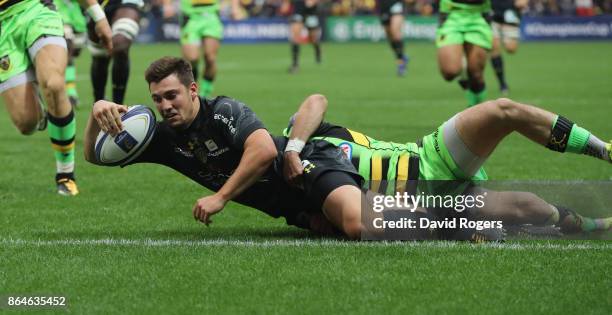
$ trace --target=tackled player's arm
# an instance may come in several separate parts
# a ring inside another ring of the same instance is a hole
[[[303,169],[299,155],[304,145],[322,123],[326,112],[328,103],[326,97],[320,94],[313,94],[306,98],[300,106],[297,112],[293,117],[294,121],[289,136],[289,140],[284,153],[283,173],[286,181],[295,186],[301,186],[300,181]]]
[[[98,133],[102,130],[111,134],[111,135],[115,135],[122,129],[121,114],[127,112],[127,108],[126,106],[103,100],[95,102],[85,130],[84,145],[84,152],[85,158],[88,162],[99,165],[102,165],[97,159],[95,155],[95,144]]]
[[[210,217],[222,210],[226,203],[239,195],[256,182],[266,171],[271,165],[277,155],[277,151],[274,142],[266,129],[256,129],[245,139],[243,153],[239,165],[225,183],[215,194],[199,199],[194,207],[193,212],[194,218],[207,224],[211,223]]]
[[[108,19],[107,19],[103,10],[96,0],[78,0],[81,7],[86,10],[87,13],[92,19],[95,23],[95,31],[97,36],[98,36],[109,53],[109,55],[112,51],[113,46],[112,41],[112,33],[110,25]]]

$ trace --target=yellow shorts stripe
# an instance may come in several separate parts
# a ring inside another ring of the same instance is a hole
[[[408,181],[409,161],[409,154],[402,154],[399,159],[398,165],[397,168],[397,173],[396,192],[400,192],[401,193],[405,192],[406,184],[407,179]]]
[[[370,148],[370,143],[367,137],[363,134],[359,132],[354,131],[347,128],[347,129],[353,138],[354,142],[365,147]]]
[[[371,171],[372,169],[371,177],[372,183],[371,190],[375,192],[379,190],[381,184],[382,178],[382,158],[379,154],[375,154],[372,156],[371,163],[372,164]]]

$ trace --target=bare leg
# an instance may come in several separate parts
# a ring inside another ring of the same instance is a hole
[[[438,48],[438,63],[440,71],[444,79],[448,81],[452,81],[461,74],[463,67],[463,49],[462,45],[449,45]]]
[[[213,82],[215,78],[217,70],[217,65],[216,61],[220,43],[218,39],[209,37],[203,39],[204,45],[204,59],[205,63],[203,80],[201,86],[201,95],[207,96],[211,95],[213,88]]]
[[[507,94],[508,88],[505,79],[504,69],[503,62],[501,47],[501,41],[499,37],[493,37],[493,48],[491,52],[491,63],[499,83],[501,94]]]
[[[194,77],[195,82],[198,82],[199,78],[198,71],[199,62],[198,61],[200,53],[200,48],[198,44],[183,44],[181,47],[183,58],[187,60],[191,64],[192,68],[192,72]]]
[[[327,197],[323,205],[323,211],[325,215],[335,226],[341,230],[350,238],[356,240],[360,239],[362,231],[364,230],[361,220],[361,207],[362,193],[360,189],[354,186],[344,185],[333,190]]]
[[[468,106],[473,106],[485,100],[486,98],[484,75],[484,71],[487,59],[487,50],[479,46],[467,43],[464,46],[466,54],[468,78],[467,91]]]
[[[320,43],[321,29],[319,28],[315,28],[313,29],[309,29],[308,33],[310,42],[312,43],[314,49],[315,55],[315,59],[316,63],[320,64],[321,62],[321,47]]]
[[[22,135],[30,135],[36,130],[38,123],[43,116],[38,100],[37,93],[33,83],[29,82],[4,91],[2,94],[3,99],[7,110],[13,123]]]
[[[562,152],[568,151],[574,153],[590,155],[611,162],[611,145],[603,142],[583,128],[562,117],[537,107],[519,103],[509,99],[504,98],[493,101],[489,101],[465,110],[458,114],[456,124],[457,132],[469,150],[479,157],[488,157],[503,138],[515,130],[532,141],[545,146],[552,150]]]
[[[535,142],[546,146],[551,134],[552,125],[557,115],[536,107],[515,102],[509,99],[503,99],[492,100],[462,111],[458,116],[456,125],[457,131],[469,149],[478,156],[483,157],[488,157],[502,139],[515,130]]]
[[[564,233],[569,233],[588,232],[598,230],[606,230],[610,229],[612,222],[612,218],[608,218],[594,219],[582,216],[573,211],[563,207],[558,207],[550,204],[536,195],[528,192],[508,191],[498,192],[477,187],[469,191],[468,194],[484,195],[484,206],[480,208],[473,208],[469,210],[470,214],[477,219],[496,220],[501,220],[506,225],[512,225],[531,224],[540,226],[545,225],[555,225],[561,228]]]
[[[74,115],[66,94],[65,87],[65,72],[67,61],[67,53],[65,48],[58,45],[46,45],[38,51],[35,58],[36,70],[36,75],[47,107],[49,122],[48,130],[55,156],[56,162],[56,180],[59,194],[70,196],[78,194],[78,190],[74,181],[74,165],[75,137],[76,131]]]
[[[471,215],[478,219],[495,220],[500,220],[507,224],[529,224],[540,225],[557,223],[558,217],[558,213],[554,207],[536,195],[528,192],[508,191],[499,192],[477,187],[467,193],[484,196],[484,206],[480,208],[474,208],[469,210]],[[556,220],[554,215],[556,213]]]
[[[290,69],[289,67],[289,72],[292,73],[296,72],[299,66],[299,40],[300,34],[303,28],[303,23],[299,22],[292,22],[290,25],[290,37],[289,39],[291,47],[292,63]]]
[[[395,56],[397,65],[397,74],[400,76],[404,76],[406,69],[408,60],[404,53],[404,47],[402,30],[404,23],[404,16],[399,14],[395,14],[390,17],[389,25],[384,27],[387,34],[387,37]]]
[[[112,71],[112,77],[113,103],[123,104],[130,72],[130,67],[129,50],[133,41],[138,34],[140,14],[137,10],[131,7],[122,7],[117,10],[113,17],[112,23],[113,35],[113,43],[112,58],[113,62]]]

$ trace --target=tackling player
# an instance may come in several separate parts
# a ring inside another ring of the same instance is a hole
[[[56,178],[57,192],[62,195],[72,196],[78,194],[74,173],[75,120],[73,111],[66,95],[64,74],[67,62],[66,44],[62,19],[55,9],[51,0],[0,0],[0,92],[13,123],[22,134],[28,135],[37,130],[43,130],[47,125],[48,117],[48,130],[56,160]],[[87,12],[95,22],[95,31],[108,51],[112,48],[111,31],[103,11],[94,0],[79,0],[80,5],[87,7]],[[47,109],[46,114],[43,108],[43,101]]]
[[[433,133],[424,137],[416,143],[399,143],[379,141],[353,130],[323,122],[327,102],[324,97],[317,96],[309,98],[302,104],[285,133],[291,141],[304,141],[310,139],[324,140],[340,147],[365,181],[365,188],[383,194],[391,195],[406,192],[415,194],[419,180],[432,185],[447,184],[452,189],[463,181],[486,181],[487,176],[482,166],[500,142],[512,132],[516,132],[554,151],[589,155],[612,164],[612,143],[605,143],[585,129],[563,117],[533,106],[518,103],[508,99],[500,99],[483,103],[465,110],[448,120]],[[534,194],[523,192],[498,192],[487,190],[484,207],[471,209],[469,214],[474,217],[514,224],[557,225],[566,233],[611,229],[612,217],[604,219],[593,219],[581,216],[570,209],[549,204]],[[284,155],[284,173],[288,182],[299,186],[303,170],[301,152],[292,147],[286,147]],[[482,188],[475,187],[467,189],[466,194],[483,194]]]
[[[200,91],[200,96],[207,97],[212,95],[213,85],[217,71],[217,56],[221,41],[223,37],[223,25],[219,16],[219,4],[218,0],[181,0],[181,42],[183,58],[187,59],[191,64],[194,78],[199,80]],[[239,0],[231,0],[231,14],[232,18],[236,19],[240,17],[239,4]],[[201,52],[199,48],[203,48],[204,70],[201,78],[198,74],[199,61]],[[166,0],[166,7],[170,6],[170,1]]]
[[[315,54],[315,60],[317,64],[321,64],[321,47],[320,43],[321,33],[321,26],[318,14],[318,6],[319,0],[296,0],[292,2],[293,8],[293,12],[289,20],[290,26],[290,35],[289,39],[291,46],[292,63],[289,69],[289,73],[294,73],[298,71],[299,67],[299,54],[301,33],[304,27],[306,27],[308,34],[308,39],[313,46]]]
[[[90,72],[94,95],[94,100],[98,100],[105,99],[105,90],[108,77],[108,69],[111,58],[113,62],[111,75],[112,89],[112,100],[119,103],[123,102],[125,96],[130,70],[129,50],[133,41],[139,33],[139,22],[142,8],[144,4],[143,0],[97,0],[103,7],[105,13],[111,24],[113,39],[113,49],[110,55],[104,50],[101,42],[93,30],[94,25],[92,21],[87,24],[89,38],[88,47],[92,56],[91,68]]]
[[[404,4],[402,0],[380,0],[377,2],[378,6],[378,11],[381,23],[384,27],[387,39],[395,56],[397,65],[397,75],[402,77],[405,73],[409,59],[404,52],[403,32],[402,32],[404,25]]]
[[[508,86],[505,79],[504,68],[502,56],[502,47],[507,53],[514,54],[518,48],[518,41],[520,37],[520,33],[519,24],[520,26],[521,11],[528,5],[528,0],[492,0],[493,18],[492,16],[493,44],[491,54],[491,63],[499,83],[501,94],[508,95]]]
[[[64,36],[66,40],[68,53],[68,62],[65,75],[66,85],[66,91],[69,101],[73,107],[77,107],[79,102],[78,93],[76,86],[76,72],[74,63],[74,59],[79,56],[82,48],[85,44],[87,39],[86,35],[87,27],[87,22],[77,1],[71,0],[54,0],[54,4],[61,16],[64,24]]]
[[[488,58],[487,53],[492,47],[492,31],[487,19],[490,11],[490,0],[440,0],[439,24],[436,34],[436,45],[438,49],[438,60],[439,68],[444,79],[450,82],[458,77],[467,69],[467,79],[463,78],[458,82],[465,91],[469,106],[473,106],[486,100],[486,93],[484,77],[484,69]]]

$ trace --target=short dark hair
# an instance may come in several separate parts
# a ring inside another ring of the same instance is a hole
[[[189,62],[184,59],[175,57],[165,56],[151,63],[145,72],[145,78],[149,85],[152,83],[158,83],[170,75],[175,74],[179,80],[184,86],[189,87],[194,80],[192,68]]]

